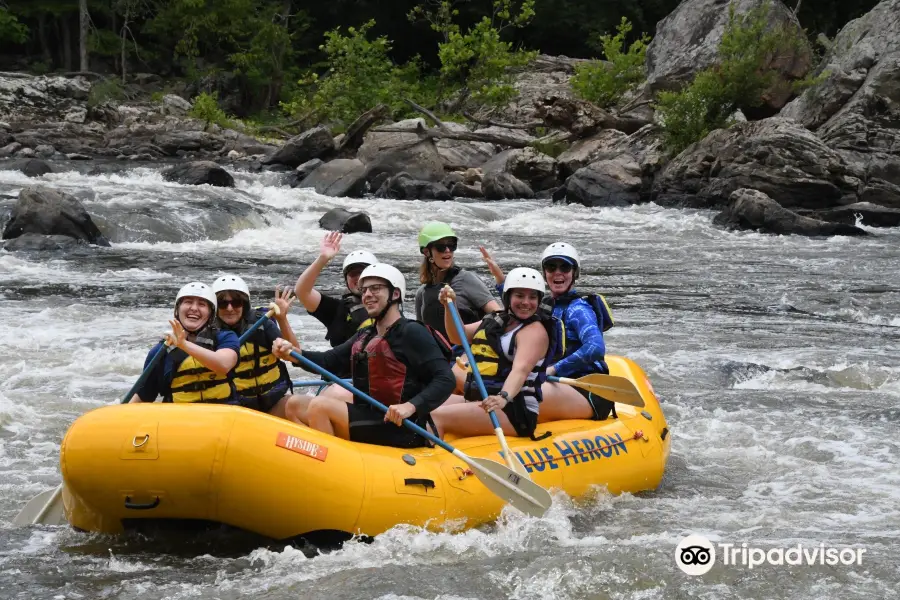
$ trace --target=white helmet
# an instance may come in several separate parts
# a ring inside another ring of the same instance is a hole
[[[342,272],[345,278],[347,273],[347,272],[350,267],[357,264],[372,265],[377,263],[378,261],[374,254],[368,251],[362,250],[350,252],[343,261]]]
[[[509,311],[510,301],[510,295],[514,289],[528,289],[537,291],[539,295],[538,302],[546,295],[546,287],[545,282],[541,273],[534,269],[523,267],[518,267],[511,270],[504,281],[503,302],[505,308]]]
[[[360,286],[362,286],[365,279],[371,277],[375,277],[387,280],[394,288],[399,289],[401,294],[399,301],[402,302],[405,297],[405,278],[399,270],[389,264],[381,263],[370,265],[364,269],[359,278]]]
[[[239,292],[245,295],[247,300],[249,301],[250,295],[248,286],[241,277],[233,275],[224,275],[215,280],[212,286],[213,293],[217,295],[222,292],[227,291],[234,291]]]
[[[209,286],[201,282],[192,282],[183,286],[177,293],[175,303],[176,309],[181,299],[185,297],[198,297],[205,300],[211,304],[213,314],[217,309],[217,303],[215,294]]]
[[[542,269],[545,262],[551,258],[562,258],[573,264],[576,279],[580,268],[580,259],[577,250],[570,244],[562,242],[554,242],[545,248],[541,256],[541,263]]]

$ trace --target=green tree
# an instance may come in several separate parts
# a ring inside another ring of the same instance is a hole
[[[403,66],[396,65],[389,57],[391,42],[382,36],[369,40],[368,33],[375,26],[375,21],[369,21],[358,28],[348,27],[345,34],[338,29],[325,33],[326,42],[320,47],[328,59],[329,69],[323,77],[311,74],[299,82],[300,89],[291,102],[284,104],[285,111],[297,116],[315,112],[319,117],[332,123],[338,128],[348,125],[363,112],[381,103],[389,105],[395,118],[409,113],[409,108],[402,100],[407,97],[420,98],[427,85],[423,83],[419,64],[413,61]]]
[[[507,103],[517,95],[512,83],[512,70],[525,66],[534,59],[537,53],[523,50],[502,39],[501,35],[504,30],[526,27],[534,17],[535,0],[493,0],[491,15],[482,17],[477,23],[465,30],[455,21],[460,12],[452,0],[441,0],[427,5],[420,5],[409,13],[410,20],[425,20],[443,39],[438,45],[438,56],[440,63],[440,96],[456,93],[456,98],[446,112],[453,113],[469,99],[478,103],[498,106]]]
[[[24,43],[28,38],[28,28],[23,24],[18,21],[17,17],[9,12],[4,6],[0,5],[0,42],[11,42],[17,44]]]
[[[645,79],[646,50],[651,39],[646,33],[630,44],[625,52],[625,39],[632,29],[632,24],[623,16],[614,35],[607,34],[600,37],[599,42],[607,62],[595,61],[576,66],[576,72],[571,81],[572,87],[578,96],[604,108],[614,106],[627,93],[637,88]]]

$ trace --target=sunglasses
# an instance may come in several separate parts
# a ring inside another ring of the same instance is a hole
[[[388,286],[384,284],[373,284],[371,285],[359,287],[360,296],[364,295],[367,291],[372,293],[374,295],[380,293],[383,289],[387,289]]]
[[[573,269],[573,265],[568,263],[560,262],[546,262],[543,267],[546,272],[552,273],[558,271],[565,274],[570,273]]]
[[[457,242],[451,242],[449,243],[434,243],[429,246],[433,248],[439,252],[445,252],[449,250],[451,252],[455,252],[457,249]]]
[[[241,308],[243,305],[243,301],[237,297],[233,299],[218,299],[217,303],[220,308],[232,307],[235,308]]]

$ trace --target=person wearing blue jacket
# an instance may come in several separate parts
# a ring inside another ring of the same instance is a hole
[[[581,264],[577,250],[570,244],[562,242],[554,242],[545,249],[541,257],[541,266],[549,292],[548,297],[553,316],[562,321],[565,328],[565,350],[564,357],[546,369],[546,375],[576,379],[592,373],[609,373],[605,360],[606,349],[603,332],[613,326],[611,314],[603,297],[594,295],[582,296],[573,288],[579,274]],[[587,419],[604,420],[611,414],[615,417],[614,404],[589,392],[564,384],[544,382],[542,390],[544,400],[541,407],[539,422],[544,422],[568,419]],[[501,292],[505,274],[485,249],[481,248],[484,259],[498,283],[498,288]]]

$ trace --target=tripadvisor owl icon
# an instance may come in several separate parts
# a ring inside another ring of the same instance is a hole
[[[698,535],[690,535],[681,540],[675,550],[675,561],[679,568],[685,573],[689,575],[702,575],[708,572],[712,568],[715,563],[715,549],[712,543],[705,537]]]

